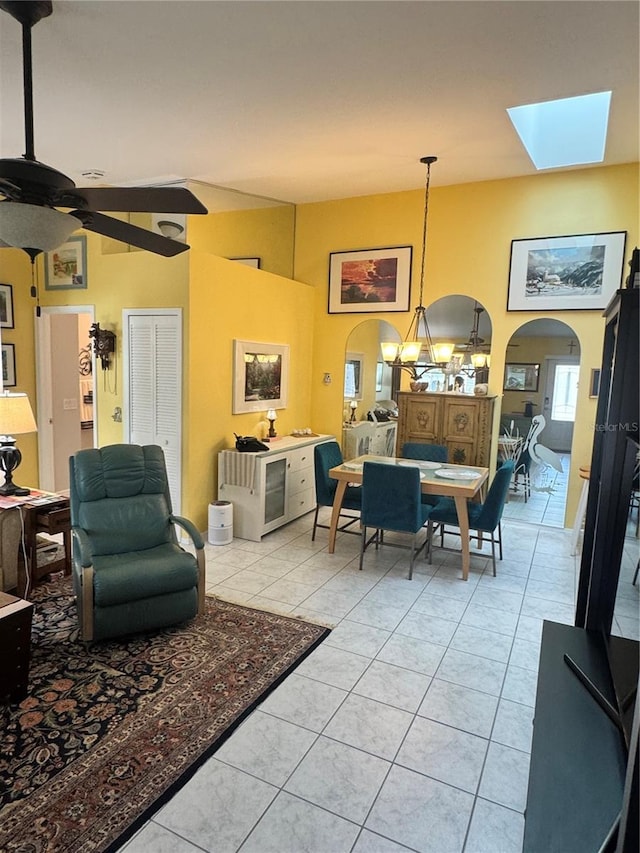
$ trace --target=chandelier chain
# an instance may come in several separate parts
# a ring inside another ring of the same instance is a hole
[[[420,276],[419,306],[423,306],[423,293],[425,273],[427,238],[427,225],[429,198],[430,182],[430,175],[432,158],[424,158],[427,162],[425,185],[423,226],[422,243],[422,256]]]

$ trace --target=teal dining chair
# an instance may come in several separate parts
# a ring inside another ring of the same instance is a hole
[[[405,442],[402,447],[401,456],[404,458],[442,463],[448,463],[448,449],[443,445],[424,443],[426,442]]]
[[[375,542],[376,549],[384,543],[384,531],[411,534],[410,546],[394,542],[388,544],[397,547],[408,547],[411,551],[409,579],[412,579],[415,560],[422,550],[426,549],[430,540],[426,536],[424,542],[418,546],[418,535],[427,522],[432,508],[421,503],[420,473],[418,468],[378,462],[365,462],[363,466],[361,524],[361,545],[359,567],[362,571],[364,554],[370,542]],[[367,528],[372,528],[377,532],[367,539]]]
[[[332,508],[338,481],[329,476],[329,469],[343,464],[343,456],[339,444],[335,441],[328,441],[314,446],[314,465],[316,496],[316,506],[311,541],[315,540],[317,527],[329,529],[329,525],[318,523],[319,510],[322,506]],[[348,485],[344,495],[340,517],[347,519],[343,524],[338,526],[338,531],[359,535],[359,531],[347,529],[353,524],[360,521],[361,497],[362,487]]]
[[[448,451],[447,446],[422,442],[405,442],[402,447],[401,454],[403,458],[440,463],[448,463]],[[429,494],[422,494],[421,499],[422,503],[427,505],[434,506],[438,503],[442,496]]]
[[[514,462],[510,459],[497,470],[484,502],[478,503],[468,500],[467,505],[469,520],[469,529],[477,531],[481,534],[488,533],[491,539],[493,576],[496,576],[495,544],[499,545],[499,559],[503,560],[501,519],[514,469]],[[458,518],[454,500],[444,496],[431,510],[428,521],[428,538],[431,543],[434,530],[433,524],[440,524],[440,542],[442,547],[445,532],[460,535],[454,531],[446,530],[446,526],[458,527]]]

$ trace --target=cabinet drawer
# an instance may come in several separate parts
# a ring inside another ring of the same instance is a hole
[[[290,451],[288,455],[290,471],[295,471],[307,468],[313,469],[314,455],[314,446],[312,445]]]
[[[315,509],[315,501],[313,488],[309,488],[302,491],[289,495],[288,505],[289,511],[289,519],[294,519]]]
[[[46,531],[52,534],[68,532],[70,529],[70,507],[64,508],[38,513],[36,517],[36,525],[38,530]]]
[[[311,467],[303,469],[290,471],[288,477],[289,494],[292,495],[311,488],[314,484],[314,473]]]

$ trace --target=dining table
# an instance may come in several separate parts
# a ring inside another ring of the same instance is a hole
[[[330,469],[329,476],[338,481],[333,503],[329,532],[328,552],[334,554],[336,538],[342,503],[347,485],[358,485],[362,483],[364,462],[370,462],[391,465],[399,465],[416,467],[420,470],[421,491],[426,494],[451,497],[455,503],[461,539],[462,579],[468,580],[470,564],[470,544],[467,500],[481,495],[489,474],[488,468],[391,457],[384,457],[372,455],[362,455]]]

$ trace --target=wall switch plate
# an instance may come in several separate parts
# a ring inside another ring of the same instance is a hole
[[[76,398],[63,398],[63,410],[78,410],[78,402]]]

